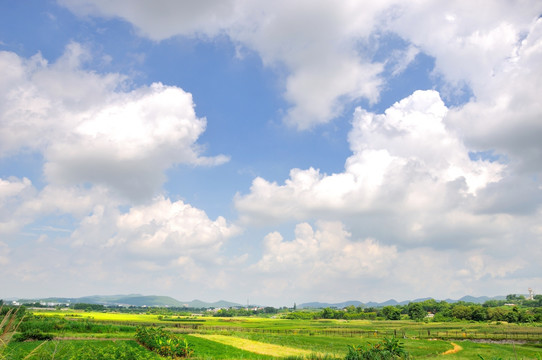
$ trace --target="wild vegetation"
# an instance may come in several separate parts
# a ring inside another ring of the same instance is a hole
[[[43,360],[47,359],[66,360],[132,360],[136,359],[147,360],[159,360],[163,358],[141,346],[136,341],[100,341],[78,340],[54,340],[50,341],[35,341],[11,344],[3,354],[0,359],[11,360],[25,359],[32,360]]]
[[[163,328],[143,327],[138,327],[136,331],[136,340],[145,347],[152,351],[154,351],[163,356],[175,359],[180,358],[186,358],[193,354],[193,350],[185,338],[178,337],[169,332],[165,331]]]
[[[375,344],[352,346],[348,346],[348,352],[344,360],[382,360],[405,359],[409,359],[410,357],[409,353],[405,351],[402,344],[395,338],[390,339],[386,338],[383,341]]]
[[[405,305],[385,306],[381,308],[370,307],[366,308],[349,306],[344,309],[338,309],[326,308],[317,312],[300,311],[290,313],[286,316],[291,319],[342,319],[346,320],[363,319],[374,320],[380,318],[391,320],[410,319],[420,321],[444,322],[465,320],[480,321],[498,321],[512,323],[525,323],[542,322],[542,295],[536,295],[534,300],[527,300],[522,295],[507,295],[507,300],[490,300],[481,305],[463,302],[449,303],[432,299]]]
[[[0,302],[0,357],[4,350],[11,340],[13,336],[17,330],[24,317],[25,313],[25,308],[19,308],[4,306]]]
[[[542,324],[538,315],[540,307],[532,306],[532,301],[511,297],[504,303],[489,303],[483,304],[461,303],[449,304],[432,300],[400,306],[388,306],[381,308],[310,309],[301,311],[289,309],[225,309],[202,313],[192,313],[184,309],[158,308],[132,308],[130,312],[121,312],[117,309],[105,307],[98,312],[89,307],[56,310],[2,306],[1,311],[1,335],[0,360],[29,359],[154,359],[165,358],[220,359],[269,359],[278,358],[295,360],[308,359],[431,359],[435,358],[500,360],[517,359],[542,359]]]

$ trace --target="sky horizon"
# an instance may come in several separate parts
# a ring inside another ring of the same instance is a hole
[[[251,302],[281,307],[312,301],[335,303],[352,299],[364,302],[432,297],[438,299],[513,294],[542,293],[542,101],[542,4],[538,1],[423,1],[407,3],[395,0],[342,2],[213,0],[201,1],[9,0],[0,6],[0,298],[68,297],[131,293],[165,295],[184,300]]]
[[[250,305],[261,306],[272,306],[265,303],[254,303],[249,300],[244,303],[230,301],[227,299],[219,299],[211,301],[207,301],[204,299],[181,299],[165,295],[149,294],[148,295],[142,294],[94,294],[80,297],[53,297],[55,296],[44,298],[19,298],[15,297],[3,299],[4,301],[31,300],[60,299],[79,299],[88,297],[92,297],[131,296],[154,297],[154,296],[159,297],[163,296],[172,298],[180,302],[187,303],[198,301],[211,304],[221,302],[227,302],[236,304],[242,306]],[[373,303],[378,303],[378,304],[396,301],[399,304],[406,302],[417,301],[428,299],[433,299],[438,302],[445,301],[462,301],[461,299],[468,297],[473,297],[470,295],[465,295],[456,299],[435,299],[431,297],[416,298],[410,299],[398,299],[392,298],[382,301],[372,301],[370,300],[362,301],[355,299],[349,299],[341,301],[333,302],[307,301],[302,303],[298,303],[278,305],[273,306],[278,308],[283,307],[287,307],[291,308],[295,305],[297,307],[309,304],[317,303],[334,305],[352,302],[360,302],[365,305]],[[501,297],[505,297],[510,294],[504,295],[486,296],[482,295],[474,298],[485,297],[491,299]],[[513,294],[516,295],[524,295],[524,296],[529,294]]]

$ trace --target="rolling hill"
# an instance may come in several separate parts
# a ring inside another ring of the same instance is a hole
[[[57,304],[72,304],[76,303],[99,304],[109,306],[137,306],[160,307],[179,307],[202,308],[223,308],[241,306],[241,304],[221,300],[213,303],[205,302],[200,300],[186,301],[180,301],[168,296],[148,296],[137,294],[131,294],[129,295],[97,295],[74,298],[66,298],[56,297],[33,299],[23,299],[17,300],[21,303],[39,302]]]

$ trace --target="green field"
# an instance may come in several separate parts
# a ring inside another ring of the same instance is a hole
[[[65,340],[53,340],[51,341],[41,341],[19,342],[10,343],[0,356],[1,359],[12,360],[22,359],[35,360],[47,359],[70,360],[102,360],[119,358],[120,359],[129,359],[158,360],[163,358],[142,347],[133,340],[119,341]]]
[[[151,327],[162,327],[176,336],[185,338],[193,349],[192,359],[231,359],[314,358],[344,358],[349,345],[373,344],[396,335],[413,359],[480,359],[479,355],[486,359],[542,359],[542,327],[530,324],[517,324],[478,322],[417,322],[409,320],[386,321],[382,320],[294,320],[274,318],[243,317],[233,318],[171,316],[166,317],[149,314],[133,314],[75,311],[36,311],[20,324],[19,332],[32,330],[52,335],[53,339],[44,341],[11,342],[0,350],[0,359],[132,359],[160,359],[161,357],[141,346],[135,340],[136,326]]]

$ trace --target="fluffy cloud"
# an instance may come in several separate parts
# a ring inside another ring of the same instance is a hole
[[[140,282],[143,278],[149,284],[148,291],[156,291],[156,287],[169,292],[181,286],[186,289],[196,283],[201,289],[203,280],[207,286],[219,286],[216,281],[226,284],[229,277],[224,274],[216,278],[217,273],[230,270],[237,263],[224,255],[224,248],[229,239],[239,233],[239,228],[229,223],[221,216],[212,221],[205,212],[181,201],[175,201],[162,197],[155,198],[149,204],[136,206],[124,212],[120,210],[119,204],[108,197],[106,191],[100,193],[97,188],[93,192],[73,189],[51,189],[45,188],[34,198],[20,204],[16,212],[33,211],[35,225],[28,228],[25,241],[19,243],[15,251],[11,251],[9,243],[0,242],[0,263],[14,262],[18,264],[17,269],[3,271],[18,287],[17,282],[34,283],[39,288],[39,282],[50,282],[53,278],[61,279],[67,283],[77,283],[84,276],[87,285],[77,285],[79,291],[85,292],[89,286],[102,287],[101,283],[107,279],[112,288],[108,291],[128,291],[135,288],[142,289]],[[39,227],[39,218],[52,212],[66,216],[72,214],[75,230],[52,228],[50,220],[45,227]],[[72,205],[81,204],[82,210],[75,210]],[[56,196],[61,199],[60,203],[53,200]]]
[[[435,71],[456,89],[466,85],[476,93],[487,85],[492,76],[506,72],[509,60],[514,57],[523,36],[531,30],[530,25],[542,11],[542,6],[536,1],[513,3],[503,1],[474,3],[462,0],[448,2],[444,5],[429,1],[405,3],[397,1],[359,2],[344,2],[278,1],[262,3],[239,1],[214,2],[209,1],[193,4],[164,0],[150,6],[144,1],[118,1],[113,3],[100,0],[62,0],[63,4],[79,14],[122,18],[132,23],[141,34],[155,40],[161,40],[175,35],[192,36],[214,36],[225,34],[240,48],[256,51],[265,64],[287,69],[284,97],[293,105],[286,113],[285,120],[301,129],[324,123],[341,114],[345,104],[361,98],[376,101],[383,83],[383,64],[374,61],[375,52],[381,48],[377,40],[388,32],[396,34],[411,43],[403,50],[394,50],[396,54],[404,54],[391,69],[392,76],[404,70],[420,51],[436,59]]]
[[[237,49],[237,57],[252,51],[283,77],[283,97],[291,105],[284,113],[286,122],[303,130],[327,122],[361,99],[377,103],[387,75],[398,76],[421,52],[435,59],[434,77],[439,91],[417,91],[380,114],[356,109],[349,138],[351,152],[341,173],[325,174],[315,168],[291,170],[289,178],[280,184],[256,177],[249,192],[234,199],[243,224],[298,222],[293,240],[287,242],[278,231],[267,234],[263,242],[263,257],[255,259],[226,244],[239,230],[221,217],[212,221],[202,209],[159,195],[168,168],[175,164],[214,165],[228,160],[225,156],[205,157],[197,143],[206,126],[206,120],[196,115],[191,95],[177,87],[155,84],[134,88],[122,74],[102,74],[86,69],[92,54],[78,43],[69,44],[60,59],[50,64],[39,54],[27,59],[7,51],[0,54],[0,156],[34,152],[44,156],[45,187],[24,178],[0,178],[0,265],[18,263],[17,269],[2,268],[3,278],[31,284],[30,289],[48,284],[47,291],[64,292],[67,283],[79,294],[93,288],[112,292],[149,291],[179,289],[199,297],[207,287],[231,289],[235,298],[240,291],[261,292],[281,304],[288,295],[334,300],[354,297],[370,300],[427,295],[441,297],[527,287],[540,280],[542,193],[539,179],[542,155],[540,144],[542,107],[537,95],[542,85],[542,20],[538,18],[542,10],[540,1],[475,3],[471,1],[363,2],[301,1],[248,2],[243,0],[184,2],[161,0],[150,5],[147,1],[58,0],[81,16],[119,17],[133,24],[140,35],[158,41],[177,35],[202,38],[228,36]],[[441,99],[462,90],[473,97],[460,107],[446,107]],[[245,271],[244,261],[252,261],[249,274],[240,278],[236,275]],[[370,298],[363,297],[372,288]]]
[[[537,96],[542,83],[542,71],[538,65],[542,60],[542,18],[542,3],[535,1],[516,3],[502,1],[487,3],[483,2],[451,1],[443,5],[428,1],[402,4],[395,8],[396,17],[387,23],[387,28],[417,46],[423,52],[435,58],[435,73],[443,77],[451,87],[450,92],[466,86],[473,96],[464,106],[451,109],[446,121],[447,126],[455,130],[471,149],[483,152],[491,152],[509,160],[511,165],[523,173],[531,171],[538,172],[542,169],[539,160],[542,155],[538,140],[542,134],[540,119],[542,108]]]
[[[127,213],[120,216],[117,221],[117,234],[106,246],[112,246],[123,244],[133,253],[144,258],[154,258],[174,260],[181,265],[196,255],[201,259],[216,260],[216,255],[226,240],[238,232],[237,228],[227,224],[223,217],[218,217],[215,221],[211,221],[204,212],[180,201],[172,202],[168,199],[158,197],[151,205],[134,207]]]
[[[53,144],[47,150],[46,154],[49,161],[45,166],[45,173],[50,181],[57,183],[78,183],[89,182],[108,185],[131,198],[146,198],[157,191],[165,179],[163,171],[175,163],[186,163],[212,165],[223,163],[229,159],[223,156],[212,158],[200,157],[194,144],[205,128],[205,119],[196,118],[191,96],[180,89],[153,83],[151,87],[138,90],[125,94],[115,102],[99,109],[96,113],[82,119],[66,141]]]
[[[3,179],[0,178],[0,200],[4,203],[10,198],[15,197],[19,195],[31,186],[31,182],[28,178],[19,179],[15,178]]]
[[[40,241],[48,239],[48,232],[58,232],[67,233],[71,231],[64,228],[56,228],[55,219],[49,219],[48,225],[40,225],[42,220],[51,216],[59,216],[58,221],[68,228],[73,220],[76,224],[83,219],[98,206],[116,209],[119,205],[108,189],[97,186],[89,188],[74,186],[67,187],[52,185],[47,185],[40,190],[35,188],[31,181],[27,178],[19,179],[12,177],[5,180],[0,178],[0,233],[15,239],[22,228],[35,222],[35,226],[26,230],[25,236],[34,237]]]
[[[13,233],[29,221],[30,221],[25,214],[19,214],[15,211],[22,202],[32,197],[35,193],[35,191],[30,180],[26,178],[20,179],[13,177],[6,179],[0,178],[0,234]]]
[[[393,262],[397,255],[397,249],[393,246],[382,246],[372,238],[361,241],[351,241],[351,234],[346,231],[340,222],[322,222],[317,224],[316,232],[308,223],[297,224],[295,231],[295,240],[286,242],[278,232],[268,234],[264,241],[264,249],[263,258],[254,266],[259,270],[267,273],[286,272],[291,275],[295,273],[309,279],[326,279],[330,277],[384,276],[387,266]]]
[[[109,204],[105,201],[100,201],[90,210],[88,215],[81,219],[76,229],[70,236],[69,242],[73,248],[82,248],[114,255],[118,261],[126,263],[139,269],[154,272],[162,272],[174,268],[178,270],[185,269],[190,281],[207,275],[209,270],[219,265],[227,266],[229,262],[222,256],[224,245],[231,237],[239,233],[239,228],[226,222],[223,216],[211,221],[205,212],[179,200],[174,202],[167,198],[157,197],[149,204],[132,207],[126,212],[121,212],[115,204]]]
[[[21,215],[26,214],[31,217],[37,217],[52,214],[69,214],[75,218],[79,219],[87,215],[93,208],[97,204],[119,204],[113,200],[109,191],[103,187],[95,186],[89,189],[84,187],[72,186],[68,187],[48,185],[34,195],[25,200],[20,206],[15,213]]]
[[[431,1],[399,3],[393,8],[393,18],[386,23],[386,27],[417,46],[425,53],[436,58],[436,71],[445,77],[450,83],[458,85],[465,83],[477,93],[479,88],[487,86],[486,81],[492,76],[505,70],[507,63],[513,55],[524,34],[530,30],[532,22],[536,20],[542,11],[542,5],[536,1],[528,1],[520,3],[513,3],[505,1],[475,3],[462,0],[455,0],[443,4]]]
[[[182,2],[166,0],[159,0],[152,3],[144,1],[130,1],[84,0],[59,0],[58,2],[66,6],[76,13],[83,16],[90,15],[112,17],[120,17],[134,24],[142,35],[155,40],[160,40],[180,34],[191,36],[199,34],[206,35],[216,35],[224,28],[230,26],[236,16],[238,1],[232,0],[206,0],[195,2]]]
[[[338,218],[359,215],[370,217],[377,215],[390,218],[399,214],[417,214],[419,221],[436,212],[456,211],[456,216],[465,212],[460,208],[470,202],[479,192],[490,184],[500,180],[504,166],[498,163],[481,160],[474,161],[470,159],[468,150],[456,136],[448,131],[443,122],[447,109],[435,91],[418,91],[387,109],[385,114],[377,115],[361,109],[356,110],[349,139],[353,155],[346,160],[344,172],[328,175],[311,168],[307,170],[293,169],[283,186],[258,178],[254,180],[249,194],[236,197],[236,205],[245,221],[264,221],[269,217],[281,220],[292,218],[300,220],[319,217]],[[416,223],[412,217],[405,233],[414,235],[420,229],[421,223]]]
[[[302,296],[319,296],[320,278],[337,296],[322,299],[333,301],[371,287],[371,297],[384,300],[397,294],[413,298],[430,289],[434,297],[462,296],[469,293],[495,293],[496,289],[527,287],[541,279],[528,275],[539,273],[538,261],[541,233],[538,225],[542,200],[542,190],[536,178],[522,176],[514,171],[517,163],[493,157],[489,154],[473,154],[463,140],[461,131],[449,126],[450,112],[436,91],[417,91],[410,96],[398,102],[381,114],[374,114],[359,108],[355,111],[349,138],[352,155],[346,160],[344,172],[329,175],[312,168],[291,170],[289,178],[281,185],[258,177],[253,182],[250,193],[236,196],[235,203],[243,221],[250,223],[304,221],[317,219],[340,220],[344,225],[336,225],[334,232],[320,228],[315,232],[308,224],[297,225],[295,241],[285,242],[279,233],[270,233],[265,240],[265,252],[256,267],[267,275],[261,281],[281,293]],[[373,271],[367,271],[363,256],[372,246],[383,251],[376,251]],[[277,273],[288,268],[289,280],[282,284],[269,274]],[[322,251],[323,238],[336,243],[335,251]],[[385,253],[393,259],[392,263],[378,262]],[[353,253],[360,262],[350,262],[345,254]],[[349,281],[349,274],[357,274],[358,283]],[[330,274],[343,276],[340,281],[332,281]],[[377,240],[350,241],[369,237]],[[317,263],[321,273],[313,271]],[[344,232],[345,226],[354,235]],[[458,116],[454,108],[451,116]]]
[[[197,143],[206,126],[206,119],[197,117],[191,95],[179,88],[158,83],[131,89],[126,78],[118,74],[101,74],[83,69],[92,56],[86,48],[77,43],[71,43],[55,63],[49,64],[39,53],[28,60],[10,52],[0,52],[0,127],[0,156],[8,158],[17,153],[38,153],[43,156],[43,169],[45,184],[36,188],[28,178],[0,178],[0,232],[8,235],[3,239],[20,241],[17,251],[10,252],[9,243],[0,245],[0,262],[6,263],[12,255],[20,264],[18,270],[10,273],[13,278],[23,282],[49,279],[62,267],[71,270],[63,275],[68,282],[92,272],[91,281],[100,282],[110,271],[122,273],[122,266],[133,266],[141,271],[165,271],[172,267],[191,270],[189,280],[194,280],[207,275],[206,265],[220,263],[223,244],[239,230],[220,217],[213,221],[202,211],[180,201],[173,202],[163,197],[156,198],[165,179],[164,171],[173,165],[181,163],[199,166],[213,166],[229,160],[226,156],[206,157]],[[21,259],[22,250],[31,244],[35,247],[31,253],[49,254],[54,263],[33,257]],[[40,279],[31,279],[35,273],[40,273]],[[133,202],[144,204],[132,208]]]
[[[542,106],[538,98],[538,90],[542,85],[542,71],[538,65],[542,60],[542,19],[538,18],[524,34],[523,40],[516,38],[517,42],[507,58],[502,62],[500,71],[495,71],[490,75],[484,77],[479,85],[474,88],[476,98],[462,107],[451,112],[448,122],[450,126],[458,129],[469,145],[480,151],[493,151],[507,157],[519,173],[540,172],[542,168],[541,161],[542,151],[539,140],[542,135],[542,124],[540,120],[542,113]]]
[[[335,117],[342,114],[345,104],[363,98],[373,102],[378,100],[380,87],[383,83],[380,75],[383,70],[383,64],[372,62],[371,54],[363,53],[360,48],[367,44],[377,22],[379,13],[385,9],[389,2],[383,1],[372,3],[346,2],[339,5],[332,2],[322,2],[300,1],[293,3],[286,0],[272,3],[254,4],[247,9],[247,17],[242,19],[242,23],[235,23],[228,32],[234,41],[238,41],[243,45],[258,52],[265,64],[285,66],[290,72],[285,81],[285,97],[292,105],[285,116],[287,122],[301,129],[310,128],[316,124],[328,122]]]
[[[486,254],[483,249],[473,249],[465,251],[451,250],[440,250],[425,246],[406,249],[393,245],[384,245],[373,239],[358,240],[345,230],[344,224],[337,222],[318,222],[315,229],[307,223],[298,224],[295,229],[295,239],[286,242],[280,233],[274,231],[265,237],[262,258],[251,268],[257,275],[256,280],[265,286],[258,290],[258,295],[269,299],[300,298],[309,300],[336,301],[358,293],[356,298],[365,301],[379,299],[386,300],[399,294],[405,298],[415,298],[431,288],[432,296],[443,299],[449,296],[460,297],[476,291],[493,293],[495,287],[506,286],[507,279],[528,266],[520,255],[506,259]],[[478,289],[482,281],[484,289]],[[325,294],[321,292],[321,288],[327,289]],[[366,297],[369,291],[371,298]]]
[[[401,293],[407,298],[414,298],[430,289],[434,297],[443,299],[447,297],[458,298],[466,294],[479,293],[492,294],[499,288],[507,288],[507,278],[514,277],[514,273],[526,266],[520,256],[504,258],[495,257],[485,254],[484,250],[476,249],[465,251],[449,250],[440,250],[427,247],[418,247],[399,252],[397,258],[389,270],[391,276],[385,280],[394,291],[381,290],[383,299],[397,293]]]
[[[62,140],[73,129],[80,117],[94,105],[105,103],[108,96],[114,94],[115,88],[122,85],[124,77],[117,74],[101,75],[79,69],[80,64],[88,54],[80,44],[73,43],[68,45],[64,54],[57,62],[50,66],[40,53],[26,60],[11,52],[0,52],[0,94],[2,95],[0,103],[0,124],[4,130],[0,136],[0,155],[7,156],[23,149],[42,151],[57,140]]]
[[[291,241],[285,241],[280,233],[276,232],[270,233],[265,237],[262,258],[250,268],[256,282],[265,286],[254,286],[254,292],[268,300],[307,297],[313,296],[324,301],[327,295],[322,293],[320,289],[325,288],[327,294],[333,293],[333,299],[359,290],[375,279],[383,279],[389,275],[389,267],[395,261],[398,254],[395,246],[383,246],[373,239],[358,240],[352,238],[350,233],[346,231],[343,224],[339,222],[318,222],[315,230],[307,223],[298,224],[295,229],[295,239]]]
[[[44,173],[51,184],[70,185],[91,183],[105,186],[132,200],[144,200],[156,195],[165,179],[164,171],[174,164],[215,165],[229,160],[226,156],[203,157],[196,141],[205,130],[206,120],[196,116],[191,95],[176,87],[167,86],[157,83],[130,91],[121,90],[125,85],[123,76],[116,74],[101,75],[81,69],[82,63],[90,55],[80,44],[72,43],[67,48],[65,53],[56,63],[49,65],[39,54],[27,60],[8,52],[0,52],[0,61],[3,65],[0,75],[2,82],[0,93],[4,95],[0,104],[0,124],[5,131],[0,136],[0,154],[7,155],[25,149],[43,152],[45,159]]]
[[[145,1],[118,1],[114,3],[97,0],[62,0],[63,4],[79,14],[122,18],[132,23],[141,34],[155,40],[161,40],[175,35],[192,36],[214,36],[225,33],[241,49],[237,52],[256,51],[266,65],[278,68],[286,68],[288,72],[285,81],[285,98],[293,106],[286,112],[286,121],[303,130],[320,123],[325,123],[342,113],[344,107],[348,102],[362,98],[374,101],[378,100],[383,64],[371,62],[371,54],[362,55],[359,49],[368,39],[373,30],[379,15],[390,2],[384,1],[370,3],[346,2],[339,4],[334,2],[292,1],[257,2],[231,1],[224,2],[206,1],[196,6],[185,2],[162,1],[150,7]]]

